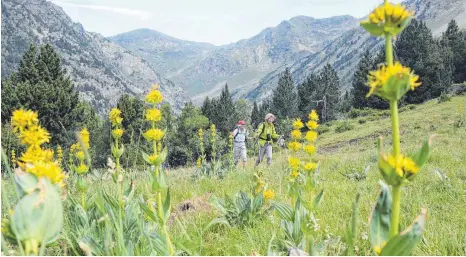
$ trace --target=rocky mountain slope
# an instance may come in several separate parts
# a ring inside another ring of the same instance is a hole
[[[288,65],[282,65],[272,72],[263,77],[250,91],[241,90],[235,91],[235,97],[240,98],[245,97],[251,99],[263,99],[270,95],[272,89],[276,87],[279,75],[286,67],[290,67],[296,84],[305,80],[312,72],[317,71],[322,68],[325,64],[330,63],[337,71],[341,80],[342,89],[345,90],[350,86],[353,74],[362,53],[367,49],[371,51],[375,51],[384,44],[380,39],[372,37],[364,30],[359,26],[347,31],[331,42],[320,52],[311,54],[302,58],[298,59],[293,63]],[[438,36],[445,30],[449,21],[455,19],[461,28],[466,28],[466,0],[408,0],[403,3],[410,10],[415,11],[417,18],[426,21],[427,26]]]
[[[341,16],[322,19],[316,19],[304,16],[298,16],[290,20],[281,22],[278,26],[265,29],[256,36],[228,45],[217,47],[208,46],[174,39],[157,32],[142,30],[125,33],[111,38],[115,42],[137,53],[155,65],[159,65],[167,72],[162,74],[182,86],[192,95],[195,102],[201,101],[205,95],[217,94],[227,81],[232,89],[243,89],[258,83],[260,78],[284,64],[304,56],[321,51],[326,45],[346,31],[357,26],[357,20],[350,16]],[[175,69],[171,68],[176,61]],[[197,55],[193,54],[193,50],[197,51]],[[190,65],[185,65],[193,60]],[[162,63],[165,59],[166,63]]]
[[[174,76],[178,72],[184,69],[195,62],[207,56],[212,51],[218,47],[207,43],[201,43],[183,40],[178,39],[150,29],[138,29],[107,38],[112,41],[128,49],[137,54],[146,60],[154,67],[165,77],[169,78]]]
[[[98,34],[85,31],[80,23],[74,23],[59,6],[44,0],[2,0],[1,4],[2,10],[2,56],[1,66],[2,76],[7,76],[18,67],[20,59],[30,43],[39,44],[49,43],[58,51],[62,58],[62,62],[75,83],[82,97],[93,105],[99,113],[103,113],[115,104],[121,94],[126,93],[137,96],[141,96],[150,89],[153,83],[159,83],[166,99],[174,109],[178,109],[188,100],[185,91],[156,72],[147,61],[128,50],[114,43]]]

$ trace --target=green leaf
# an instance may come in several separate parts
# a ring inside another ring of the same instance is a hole
[[[255,197],[254,196],[253,206],[253,210],[258,211],[259,211],[264,204],[264,200],[263,195],[264,194],[260,193]]]
[[[378,24],[374,24],[365,22],[360,22],[361,26],[372,35],[375,36],[380,36],[384,34],[383,28],[381,28]]]
[[[414,221],[412,225],[398,235],[389,240],[387,244],[383,248],[380,254],[384,256],[404,256],[411,255],[412,252],[421,239],[424,228],[427,216],[427,212],[424,208],[418,217]]]
[[[144,202],[140,202],[139,205],[140,208],[144,214],[154,222],[158,222],[156,221],[158,220],[155,214]]]
[[[412,156],[413,161],[415,162],[417,167],[421,168],[427,161],[429,156],[430,151],[430,147],[432,143],[433,137],[432,135],[429,139],[425,141],[421,149],[416,153]]]
[[[314,209],[318,208],[319,205],[323,197],[324,190],[321,190],[319,194],[314,198],[313,203],[313,207]]]
[[[165,201],[163,205],[164,216],[164,220],[167,221],[170,215],[171,205],[170,191],[168,188]]]
[[[358,210],[360,195],[360,193],[357,193],[355,201],[353,204],[353,208],[351,220],[348,227],[346,232],[346,236],[347,250],[346,255],[354,255],[354,243],[355,239],[357,236],[358,216]]]
[[[40,242],[44,241],[49,244],[55,241],[61,231],[63,224],[63,208],[60,196],[55,188],[47,178],[40,178],[38,186],[39,190],[23,196],[15,207],[14,213],[11,218],[11,229],[19,240],[23,241],[29,239],[34,239]]]
[[[38,186],[38,178],[34,175],[30,173],[24,172],[20,169],[16,169],[15,172],[15,177],[14,177],[16,184],[20,197],[21,197],[25,194],[28,194],[33,192]]]
[[[387,242],[389,237],[390,224],[391,212],[391,205],[392,201],[388,186],[384,183],[380,182],[382,189],[380,193],[376,203],[373,209],[369,223],[370,223],[370,238],[371,244],[373,248],[382,248],[383,244]]]
[[[230,225],[228,221],[225,217],[219,217],[214,219],[207,225],[206,226],[203,230],[204,232],[209,230],[212,226],[217,225],[224,225],[228,227],[230,227]]]
[[[154,164],[154,165],[158,166],[162,164],[166,159],[168,152],[167,148],[165,146],[164,148],[160,154],[158,156]]]
[[[293,218],[294,216],[292,208],[287,205],[277,202],[273,202],[272,205],[275,209],[281,218],[288,221],[293,221]]]

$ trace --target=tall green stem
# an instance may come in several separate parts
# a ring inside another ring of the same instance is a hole
[[[83,192],[81,192],[81,201],[82,207],[85,211],[86,210],[85,203],[85,193]]]
[[[385,47],[386,61],[388,66],[392,66],[393,64],[393,55],[392,40],[392,36],[389,34],[385,34],[385,39],[386,39],[385,43]]]
[[[393,154],[395,158],[400,155],[400,138],[399,133],[400,135],[399,128],[398,108],[398,104],[397,101],[391,101],[390,104],[391,115],[392,127],[392,138]]]
[[[392,126],[392,148],[393,146],[392,154],[397,161],[401,153],[400,144],[399,118],[398,115],[398,104],[397,100],[391,100],[390,103],[391,116]],[[392,187],[392,207],[390,231],[390,238],[392,238],[398,234],[399,230],[400,203],[401,201],[401,185],[397,185]],[[386,52],[386,61],[388,66],[393,66],[393,55],[392,40],[392,36],[388,34],[385,34],[386,42],[385,48]],[[387,4],[387,0],[385,0],[385,4]]]

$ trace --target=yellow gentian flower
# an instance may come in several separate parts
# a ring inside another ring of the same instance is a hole
[[[147,121],[156,122],[160,121],[162,119],[162,115],[160,110],[155,108],[151,108],[153,109],[149,109],[146,111],[145,118]]]

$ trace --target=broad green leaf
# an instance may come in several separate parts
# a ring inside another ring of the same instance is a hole
[[[255,198],[254,196],[253,209],[255,211],[259,211],[264,204],[264,198],[262,193],[259,193]]]
[[[230,227],[230,225],[228,221],[225,217],[219,217],[214,219],[209,223],[209,224],[205,226],[203,230],[204,232],[209,230],[212,226],[217,225],[224,225],[228,227]]]
[[[140,202],[139,205],[140,208],[145,215],[154,222],[157,222],[158,220],[155,213],[143,202]]]
[[[277,202],[273,202],[272,205],[275,209],[281,218],[288,221],[293,221],[293,217],[294,217],[293,211],[291,207],[287,205]]]
[[[38,186],[38,180],[36,176],[30,173],[24,172],[20,169],[16,169],[15,172],[15,177],[14,177],[19,194],[20,198],[26,194],[32,193]]]
[[[378,197],[375,205],[373,209],[369,223],[370,223],[370,238],[371,244],[374,249],[382,247],[384,243],[388,242],[390,226],[391,209],[391,205],[392,201],[388,186],[384,183],[380,182],[382,189]]]
[[[411,255],[412,252],[421,239],[427,217],[427,213],[426,209],[423,209],[420,214],[409,227],[398,235],[389,240],[387,244],[383,248],[380,255],[387,256],[404,256]]]

